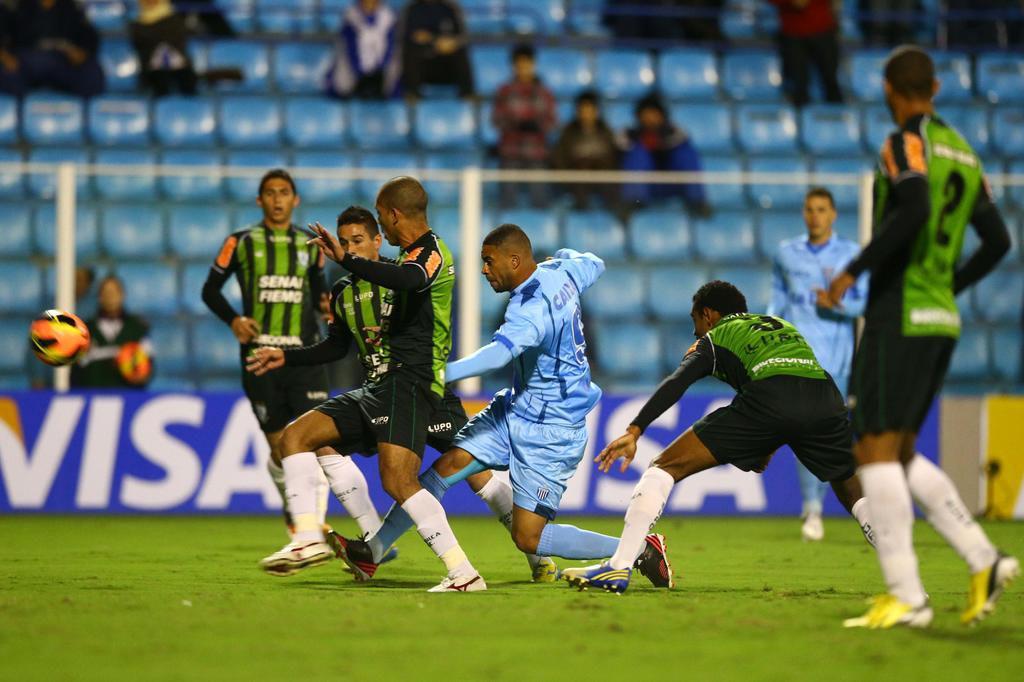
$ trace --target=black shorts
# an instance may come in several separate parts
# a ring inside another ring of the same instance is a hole
[[[941,388],[952,358],[956,340],[948,337],[908,337],[892,331],[874,329],[869,326],[865,328],[853,362],[850,387],[850,405],[853,412],[853,427],[856,434],[877,433],[888,431],[905,431],[917,433]]]
[[[427,427],[426,444],[441,454],[445,453],[451,446],[456,433],[467,423],[468,419],[460,399],[448,389],[434,413]],[[377,454],[377,444],[373,433],[360,445],[349,445],[338,448],[340,453],[347,456],[358,454],[366,456],[371,456]]]
[[[388,443],[407,448],[422,457],[427,440],[428,428],[442,402],[424,382],[409,378],[397,370],[387,374],[376,383],[358,388],[328,400],[316,406],[316,410],[332,418],[341,437],[336,445],[341,453],[364,452],[372,443],[374,452],[378,443]]]
[[[782,445],[789,445],[799,460],[821,481],[846,480],[854,474],[856,466],[852,452],[852,435],[847,411],[841,395],[833,381],[789,376],[777,376],[748,383],[730,404],[707,415],[693,424],[694,432],[720,464],[731,464],[744,471],[755,470]]]
[[[322,403],[328,396],[328,379],[326,370],[323,366],[295,367],[286,366],[261,376],[257,376],[243,369],[242,385],[245,393],[260,424],[261,430],[267,433],[273,433],[282,429],[291,421]]]

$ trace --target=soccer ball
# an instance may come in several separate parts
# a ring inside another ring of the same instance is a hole
[[[122,345],[115,359],[116,366],[124,379],[131,384],[142,384],[149,378],[152,368],[152,364],[149,356],[140,342],[129,342]]]
[[[52,366],[63,366],[74,362],[86,352],[90,345],[90,334],[86,325],[80,318],[69,312],[53,309],[45,311],[31,324],[29,338],[32,350],[41,361]]]

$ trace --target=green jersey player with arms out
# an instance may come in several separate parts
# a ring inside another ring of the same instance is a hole
[[[993,202],[978,157],[961,135],[934,113],[933,99],[939,88],[932,59],[918,47],[897,47],[884,65],[884,89],[887,104],[899,129],[888,137],[882,147],[875,181],[873,239],[832,283],[828,297],[834,306],[861,273],[871,272],[864,332],[853,363],[850,400],[857,439],[855,454],[877,537],[877,550],[888,593],[875,598],[865,616],[847,620],[848,627],[888,628],[897,625],[927,627],[933,615],[920,578],[912,542],[913,496],[935,528],[968,564],[971,574],[968,605],[961,618],[965,624],[975,623],[992,610],[1007,583],[1020,573],[1018,559],[1000,554],[969,512],[949,478],[938,467],[914,451],[918,431],[943,382],[962,325],[954,297],[990,272],[1010,247],[1008,231]],[[957,266],[968,222],[981,238],[981,246],[963,265]]]
[[[674,485],[685,478],[722,464],[731,464],[742,470],[762,472],[776,449],[789,444],[799,461],[820,480],[830,482],[840,502],[858,521],[870,543],[871,531],[851,452],[852,436],[844,400],[830,376],[822,369],[809,345],[792,325],[781,318],[747,313],[746,297],[730,283],[716,280],[702,286],[694,295],[691,313],[697,341],[690,347],[676,371],[665,379],[630,424],[626,433],[608,445],[596,458],[605,473],[616,459],[623,458],[623,472],[635,456],[639,438],[653,421],[679,400],[692,383],[710,374],[732,386],[738,393],[732,402],[697,421],[657,456],[636,487],[625,515],[625,526],[615,553],[605,564],[562,571],[568,582],[581,588],[592,586],[619,593],[628,589],[633,564],[644,547],[645,538],[659,518]]]

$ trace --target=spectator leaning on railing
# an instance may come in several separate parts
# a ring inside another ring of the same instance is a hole
[[[598,95],[592,91],[586,91],[578,96],[575,103],[575,116],[562,130],[552,156],[553,166],[558,169],[571,170],[617,170],[619,166],[619,152],[614,133],[601,116]],[[581,183],[568,186],[576,209],[587,209],[591,194],[602,196],[606,208],[611,209],[617,205],[618,191],[615,184],[586,184]]]
[[[107,276],[100,282],[98,290],[98,316],[87,321],[91,337],[91,344],[87,353],[72,369],[71,381],[73,386],[80,388],[143,388],[152,378],[152,351],[149,339],[149,325],[139,316],[126,312],[124,305],[124,287],[116,276]]]
[[[158,97],[177,92],[188,95],[195,94],[197,87],[197,76],[187,50],[188,32],[184,15],[175,12],[170,0],[139,0],[139,14],[137,20],[131,22],[129,29],[132,43],[140,62],[142,86]]]
[[[824,88],[826,101],[838,103],[843,99],[837,76],[839,57],[838,26],[832,8],[831,0],[769,0],[778,8],[780,23],[779,44],[786,90],[795,106],[800,107],[809,102],[810,64],[815,64]]]
[[[333,61],[327,76],[327,88],[329,93],[339,97],[352,97],[369,99],[390,97],[396,94],[400,76],[396,32],[396,16],[392,9],[379,0],[358,0],[345,9],[342,25],[336,40]]]
[[[467,50],[468,38],[461,8],[449,0],[413,0],[406,5],[401,15],[402,63],[402,81],[406,96],[413,100],[422,96],[421,88],[424,83],[456,86],[460,97],[469,97],[474,93],[472,72]]]

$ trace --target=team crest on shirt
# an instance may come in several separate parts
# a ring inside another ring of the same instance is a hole
[[[309,261],[309,253],[306,251],[299,251],[297,254],[298,261],[301,267],[308,267]]]

